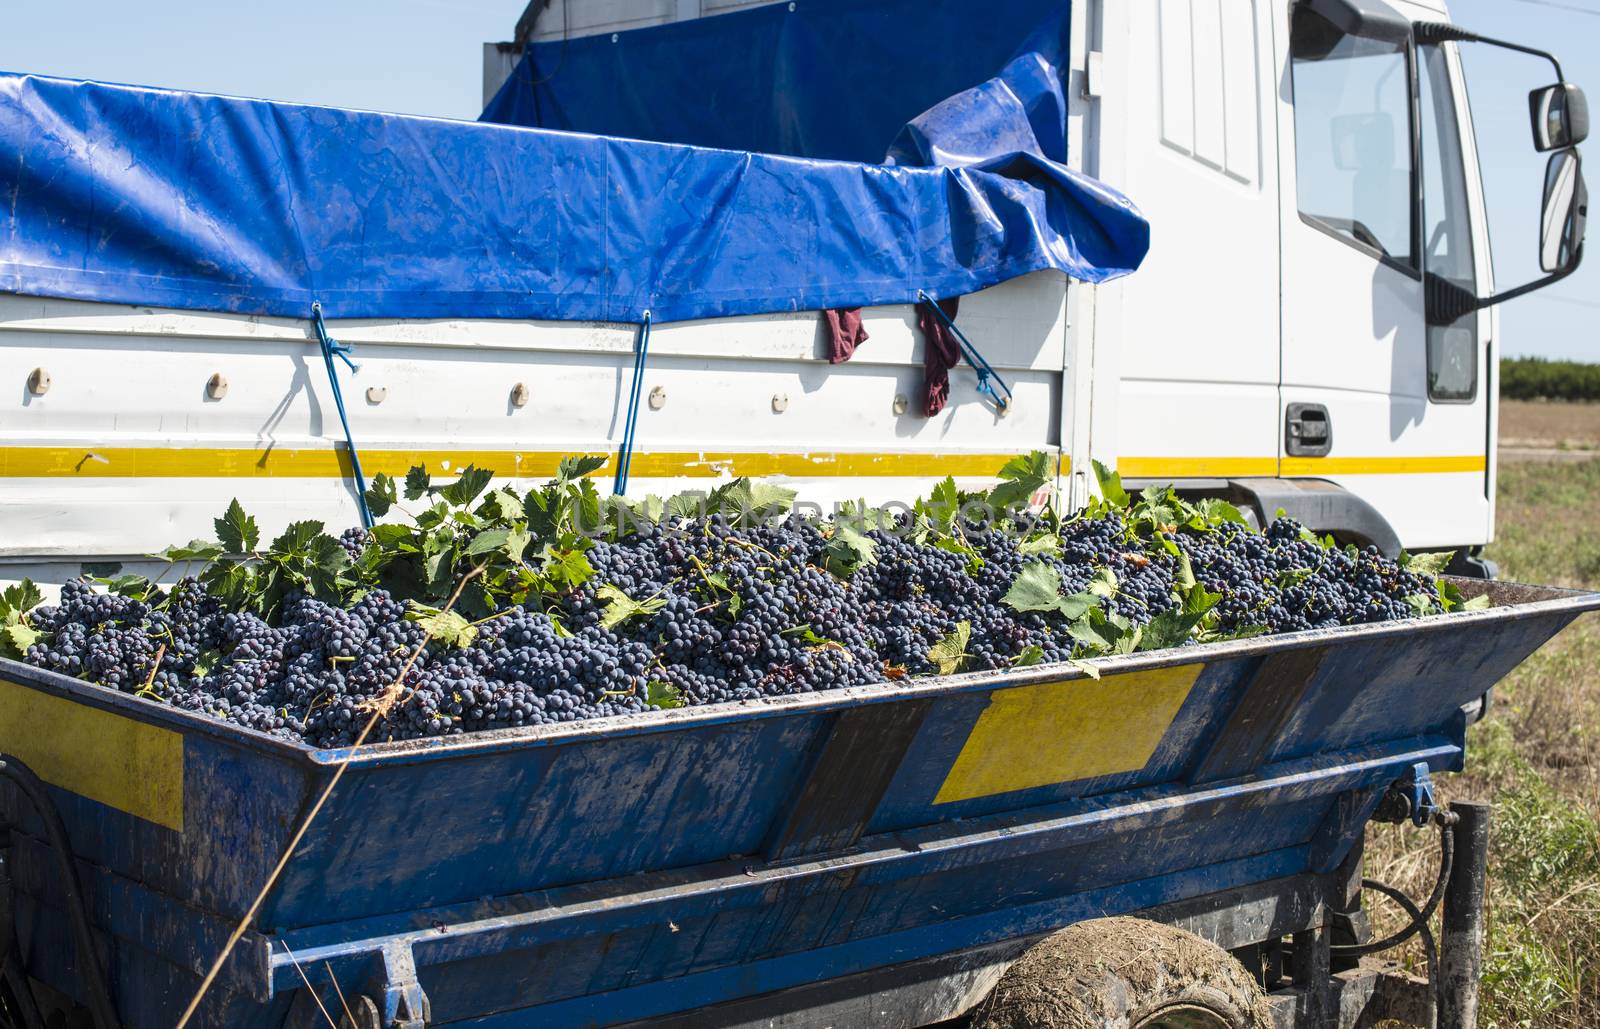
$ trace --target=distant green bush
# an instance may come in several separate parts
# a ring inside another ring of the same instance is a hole
[[[1580,401],[1600,401],[1600,364],[1548,360],[1532,357],[1500,360],[1500,395],[1502,399],[1529,400],[1538,399]]]

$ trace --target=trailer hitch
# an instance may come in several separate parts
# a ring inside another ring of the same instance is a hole
[[[1411,766],[1407,775],[1390,783],[1372,816],[1373,821],[1396,824],[1409,820],[1418,828],[1424,827],[1436,819],[1444,819],[1451,814],[1438,806],[1433,783],[1427,763],[1419,762]]]

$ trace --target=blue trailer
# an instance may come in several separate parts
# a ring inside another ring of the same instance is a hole
[[[335,770],[348,766],[189,1024],[249,1028],[318,1026],[919,1025],[970,1015],[1013,961],[1050,933],[1103,916],[1134,914],[1179,927],[1230,951],[1270,988],[1280,1025],[1356,1025],[1381,1015],[1425,1024],[1434,993],[1453,1011],[1472,1003],[1481,926],[1483,811],[1443,830],[1456,843],[1436,985],[1352,961],[1348,946],[1370,942],[1359,899],[1361,837],[1370,818],[1431,818],[1430,773],[1461,769],[1467,731],[1495,682],[1582,612],[1600,608],[1600,594],[1462,580],[1466,594],[1487,591],[1496,607],[1420,620],[1298,633],[1102,660],[1097,680],[1076,667],[1047,666],[349,750],[313,750],[15,662],[0,663],[0,742],[6,754],[3,1007],[22,1026],[33,1007],[85,1014],[103,994],[127,1029],[172,1027]]]

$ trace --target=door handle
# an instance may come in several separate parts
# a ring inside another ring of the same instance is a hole
[[[1286,407],[1285,452],[1291,456],[1325,456],[1331,452],[1332,436],[1331,416],[1326,406],[1321,404],[1291,403]]]

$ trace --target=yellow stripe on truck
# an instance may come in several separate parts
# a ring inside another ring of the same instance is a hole
[[[0,477],[83,478],[345,478],[352,473],[346,452],[327,448],[73,447],[0,447]],[[636,477],[713,478],[724,476],[852,477],[965,478],[993,477],[1016,454],[953,452],[636,452],[632,470]],[[1283,458],[1259,457],[1122,457],[1116,464],[1122,476],[1144,479],[1229,478],[1396,474],[1481,473],[1487,468],[1485,455],[1444,456]],[[440,475],[471,465],[511,478],[552,477],[562,457],[587,451],[441,450],[364,449],[360,451],[364,470],[371,476],[383,471],[397,478],[419,464]],[[607,454],[607,465],[594,474],[608,474],[612,455]]]
[[[933,802],[942,804],[1139,770],[1149,762],[1205,665],[1191,664],[1106,677],[1100,680],[1083,678],[996,690],[968,736]]]
[[[93,478],[142,477],[304,478],[347,477],[352,473],[346,452],[332,449],[139,447],[0,447],[0,477]],[[820,451],[816,452],[635,452],[632,463],[633,477],[712,478],[728,475],[758,477],[993,477],[1015,453],[844,452]],[[568,451],[444,450],[360,449],[363,470],[370,476],[385,472],[398,478],[419,464],[438,475],[470,465],[512,478],[551,477],[563,457],[587,451],[579,446]],[[606,474],[613,456],[608,455],[608,464],[594,474]]]
[[[1393,457],[1284,457],[1281,462],[1281,475],[1288,476],[1369,475],[1380,474],[1393,475],[1455,473],[1483,473],[1486,468],[1486,455]]]
[[[6,753],[24,762],[45,782],[180,833],[184,825],[184,742],[179,733],[0,679],[0,735]]]
[[[1278,474],[1277,458],[1222,457],[1119,457],[1117,464],[1118,473],[1125,477],[1145,479],[1273,477]]]
[[[1320,477],[1342,475],[1402,475],[1485,472],[1486,456],[1478,455],[1260,458],[1242,457],[1122,457],[1117,462],[1118,471],[1127,478],[1150,479],[1284,477]]]

